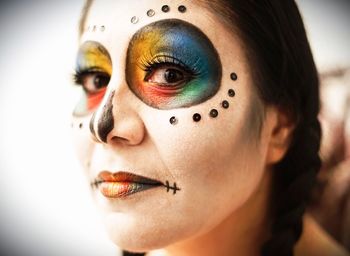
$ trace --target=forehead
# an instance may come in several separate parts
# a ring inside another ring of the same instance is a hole
[[[190,23],[199,28],[213,43],[218,52],[222,49],[226,49],[225,54],[232,51],[236,56],[241,49],[239,39],[233,31],[233,28],[225,28],[220,19],[220,13],[215,13],[200,5],[200,1],[176,0],[167,1],[157,0],[94,0],[88,13],[86,21],[84,25],[84,32],[80,40],[81,42],[89,40],[101,41],[110,52],[126,49],[131,38],[139,29],[149,24],[159,20],[176,18],[181,19]],[[186,6],[186,12],[182,13],[177,10],[180,5]],[[165,5],[169,6],[169,12],[163,12],[161,7]],[[151,18],[146,14],[149,10],[153,10],[154,14]],[[137,21],[136,25],[130,21],[134,16]],[[228,44],[232,47],[227,48]],[[103,25],[103,31],[100,29]]]
[[[208,18],[209,12],[199,3],[202,1],[190,0],[173,0],[169,1],[159,0],[117,0],[119,1],[111,0],[93,0],[90,10],[88,14],[88,18],[91,21],[100,21],[105,23],[116,24],[120,27],[123,27],[130,23],[130,19],[135,15],[139,20],[138,25],[131,26],[136,28],[144,25],[148,22],[168,18],[169,16],[177,18],[181,18],[185,19],[190,18],[199,22],[205,20],[206,22],[205,27],[209,21]],[[188,8],[185,12],[179,12],[178,7],[182,5]],[[151,17],[147,15],[147,10],[153,10],[154,14]],[[165,11],[161,9],[165,5],[169,7]]]

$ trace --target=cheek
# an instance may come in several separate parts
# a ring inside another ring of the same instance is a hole
[[[79,161],[85,169],[89,168],[94,146],[94,142],[92,141],[90,132],[89,127],[90,117],[73,117],[71,126],[72,130],[72,135],[75,151]]]
[[[176,211],[185,213],[182,219],[174,218],[178,231],[192,233],[205,232],[216,225],[246,202],[248,198],[253,192],[262,176],[264,164],[263,154],[259,145],[248,132],[241,132],[247,130],[247,114],[243,111],[234,111],[225,116],[222,111],[219,113],[220,119],[214,119],[203,115],[201,121],[196,123],[191,120],[192,111],[187,109],[176,111],[176,115],[180,121],[176,126],[171,126],[165,117],[170,114],[162,114],[155,119],[165,121],[155,124],[147,123],[149,132],[158,150],[162,161],[181,188],[178,198]],[[191,229],[187,226],[191,222]]]
[[[83,91],[81,97],[74,110],[74,115],[77,116],[84,116],[88,114],[93,112],[99,105],[102,101],[107,89],[106,87],[102,89],[95,93],[87,93]]]

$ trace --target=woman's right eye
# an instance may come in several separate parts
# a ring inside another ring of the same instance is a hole
[[[78,76],[76,80],[78,84],[82,85],[84,89],[87,93],[92,94],[96,93],[107,86],[110,80],[110,76],[108,74],[100,72],[84,72],[86,73],[82,73]]]
[[[104,96],[107,89],[108,83],[109,85],[110,78],[109,74],[103,72],[91,71],[77,71],[74,75],[74,82],[78,85],[82,86],[84,92],[73,113],[77,116],[82,116],[90,113],[96,109],[100,104]]]

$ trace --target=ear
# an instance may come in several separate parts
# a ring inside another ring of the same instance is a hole
[[[270,165],[279,162],[283,158],[287,151],[290,145],[292,138],[292,134],[294,130],[295,126],[295,122],[293,119],[291,114],[283,110],[276,107],[271,107],[269,114],[271,114],[270,123],[269,135],[270,138],[268,146],[266,163]]]

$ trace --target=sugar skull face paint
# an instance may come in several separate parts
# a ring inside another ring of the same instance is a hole
[[[79,62],[78,71],[91,70],[96,66],[111,78],[102,100],[86,116],[75,118],[77,129],[73,129],[77,154],[90,182],[94,180],[101,171],[126,172],[160,181],[164,185],[153,189],[141,190],[134,186],[107,187],[103,194],[99,189],[93,189],[92,193],[112,240],[121,248],[132,251],[146,251],[202,236],[230,216],[237,217],[234,212],[241,209],[255,191],[262,177],[266,148],[256,140],[257,113],[260,108],[247,59],[237,35],[223,25],[209,12],[199,6],[197,1],[169,1],[169,13],[161,11],[164,1],[137,0],[99,1],[93,3],[85,24],[102,24],[106,26],[104,33],[86,31],[80,39],[84,43],[80,50],[83,57]],[[97,49],[98,45],[106,46],[113,61],[113,72],[108,55]],[[91,60],[88,53],[96,50],[98,58],[93,64],[83,64]],[[233,71],[240,76],[234,83],[229,76]],[[228,95],[228,89],[238,90],[234,99]],[[151,18],[146,14],[151,7],[157,13]],[[185,13],[178,12],[178,8],[182,3],[187,9]],[[229,109],[224,109],[221,104],[225,100],[230,104]],[[122,198],[111,198],[107,196],[123,195],[129,194]],[[135,15],[136,25],[130,22]],[[83,88],[89,88],[90,83],[85,83]],[[83,121],[83,130],[77,127]],[[270,138],[262,134],[261,140]],[[189,255],[201,255],[201,253],[193,253]]]
[[[221,63],[217,52],[208,38],[196,27],[184,21],[176,19],[169,19],[155,22],[142,28],[136,32],[131,41],[127,52],[126,73],[126,79],[130,88],[135,94],[139,98],[145,103],[150,106],[159,109],[170,109],[188,107],[199,104],[207,100],[217,93],[220,87],[222,72]]]
[[[88,41],[83,43],[79,50],[77,57],[75,79],[76,84],[81,85],[83,89],[83,95],[73,113],[76,116],[82,116],[90,113],[101,103],[106,91],[106,87],[109,82],[112,71],[112,65],[110,56],[108,52],[100,43],[92,41]]]

